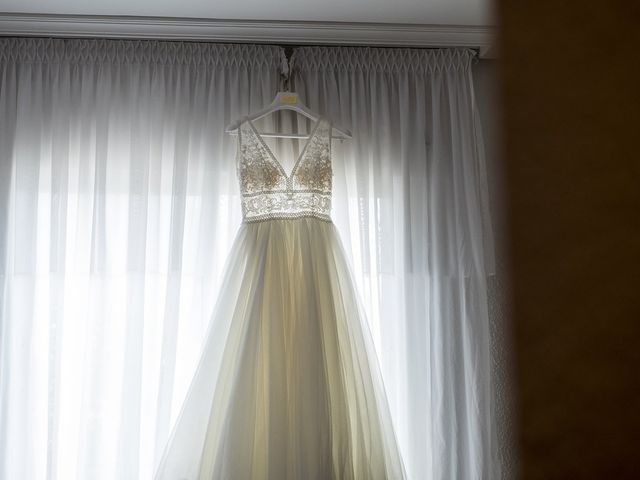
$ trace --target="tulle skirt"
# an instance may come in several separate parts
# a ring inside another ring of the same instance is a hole
[[[275,219],[241,224],[225,268],[224,280],[203,347],[202,355],[184,404],[156,473],[156,480],[349,480],[405,479],[405,473],[396,443],[375,352],[350,269],[334,224],[320,219],[305,217],[296,219]]]

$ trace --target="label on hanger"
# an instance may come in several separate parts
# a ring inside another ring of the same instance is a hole
[[[286,95],[282,95],[280,98],[280,102],[284,104],[294,104],[298,102],[298,95],[296,94],[288,94]]]

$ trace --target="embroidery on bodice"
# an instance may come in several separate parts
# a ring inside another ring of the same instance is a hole
[[[238,134],[237,169],[240,188],[243,218],[245,222],[277,218],[294,218],[310,216],[330,221],[332,178],[331,153],[331,122],[321,116],[316,122],[289,175],[285,171],[283,167],[249,119],[245,118],[240,126]]]

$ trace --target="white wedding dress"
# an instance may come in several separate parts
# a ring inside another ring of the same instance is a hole
[[[405,473],[395,438],[373,344],[340,239],[331,218],[331,120],[321,117],[316,123],[289,175],[247,117],[238,130],[237,171],[240,184],[243,219],[225,268],[224,280],[203,347],[202,356],[183,406],[156,472],[156,480],[352,480],[405,479]]]

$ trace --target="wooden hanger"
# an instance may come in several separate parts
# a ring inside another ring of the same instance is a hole
[[[299,95],[295,92],[289,91],[279,91],[271,103],[264,108],[241,118],[232,123],[226,127],[225,131],[232,135],[237,135],[238,128],[247,118],[252,121],[256,120],[276,111],[281,110],[293,110],[305,116],[313,121],[317,121],[320,115],[306,107],[299,99]],[[274,132],[270,133],[261,133],[260,135],[264,137],[291,138],[307,138],[310,134],[283,133]],[[338,126],[332,125],[336,135],[331,134],[332,138],[344,139],[348,139],[352,138],[350,131]]]

